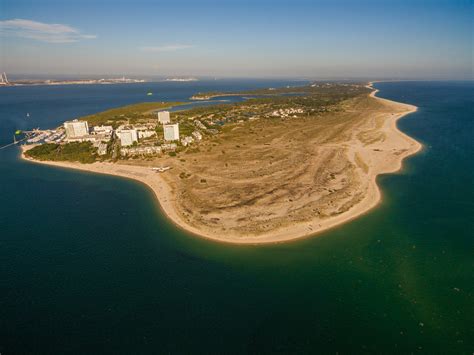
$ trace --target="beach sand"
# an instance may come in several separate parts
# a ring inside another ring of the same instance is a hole
[[[418,110],[415,106],[396,102],[376,97],[376,89],[369,96],[383,106],[384,110],[379,112],[373,112],[371,119],[375,122],[380,122],[380,126],[370,129],[378,135],[382,134],[384,138],[367,143],[355,138],[356,134],[344,145],[344,153],[353,166],[358,166],[358,176],[362,176],[359,193],[364,192],[360,199],[343,212],[323,218],[315,214],[313,218],[302,220],[293,219],[287,223],[280,223],[277,228],[266,231],[259,230],[253,233],[223,223],[220,228],[198,223],[198,220],[190,218],[183,210],[182,192],[184,188],[180,185],[177,177],[178,167],[176,172],[157,173],[148,166],[133,165],[133,163],[101,163],[85,164],[66,162],[36,161],[25,156],[25,152],[33,146],[22,146],[22,157],[31,162],[65,168],[77,169],[94,173],[107,174],[131,179],[144,183],[153,191],[164,213],[175,225],[184,230],[198,236],[222,242],[244,244],[279,243],[316,235],[324,231],[352,220],[365,213],[377,205],[381,200],[381,192],[376,182],[376,177],[381,174],[392,173],[401,170],[403,159],[419,151],[422,147],[420,143],[397,129],[397,122],[400,118]],[[282,204],[274,207],[274,213],[280,213],[284,214],[286,210],[282,210]],[[311,194],[307,194],[306,200],[311,201]],[[241,209],[241,216],[245,216],[245,209]],[[326,145],[326,149],[330,149],[330,145]],[[368,87],[372,88],[372,82]],[[227,216],[233,216],[232,212]]]

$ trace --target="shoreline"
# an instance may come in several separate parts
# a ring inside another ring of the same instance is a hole
[[[420,143],[397,128],[397,120],[417,110],[416,106],[397,102],[377,97],[378,89],[373,88],[373,81],[366,86],[374,91],[368,95],[388,105],[406,110],[392,115],[384,121],[384,127],[394,140],[401,140],[409,146],[398,155],[396,160],[390,166],[383,162],[379,162],[378,170],[374,171],[370,169],[368,176],[368,186],[366,195],[361,201],[345,212],[321,221],[312,221],[302,222],[276,230],[258,235],[227,234],[225,239],[209,231],[200,229],[190,225],[180,217],[175,205],[174,191],[166,180],[166,174],[159,174],[147,167],[114,163],[102,163],[84,164],[68,162],[39,161],[26,157],[24,153],[33,146],[21,146],[22,151],[21,158],[29,162],[102,174],[117,176],[141,182],[152,190],[159,203],[160,208],[166,217],[176,226],[185,232],[199,237],[221,242],[236,244],[266,244],[288,242],[318,235],[322,232],[344,224],[366,213],[379,204],[382,199],[382,192],[376,181],[378,175],[397,172],[401,170],[405,158],[418,152],[423,147]]]

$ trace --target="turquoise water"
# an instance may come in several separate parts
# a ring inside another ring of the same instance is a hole
[[[474,204],[472,147],[474,86],[472,82],[402,82],[376,84],[380,96],[417,105],[419,111],[399,121],[400,128],[423,143],[424,151],[406,161],[402,173],[379,177],[383,193],[383,203],[365,216],[314,238],[278,245],[256,246],[234,246],[198,239],[178,230],[161,216],[157,204],[146,187],[128,180],[29,164],[19,160],[16,147],[0,151],[0,350],[2,354],[25,353],[339,353],[458,353],[471,354],[473,350],[473,220]],[[124,104],[143,101],[148,90],[156,93],[153,99],[174,100],[184,99],[198,91],[277,86],[276,82],[254,81],[138,84],[137,85],[3,88],[0,92],[0,143],[9,143],[13,129],[53,126],[66,119]]]

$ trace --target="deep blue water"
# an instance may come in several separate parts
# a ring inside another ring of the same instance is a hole
[[[383,203],[365,216],[317,237],[291,243],[262,246],[232,246],[199,239],[179,231],[163,218],[153,197],[145,186],[122,179],[30,164],[19,160],[17,147],[0,150],[0,352],[4,354],[27,353],[282,353],[410,353],[471,354],[474,349],[473,318],[473,228],[474,202],[473,126],[474,86],[472,82],[389,82],[376,84],[380,96],[417,105],[419,111],[399,121],[399,128],[424,144],[423,152],[406,160],[403,172],[378,178],[383,191]],[[284,85],[288,83],[253,80],[186,83],[155,83],[123,85],[0,88],[0,144],[10,143],[14,129],[55,127],[65,120],[117,106],[148,100],[182,101],[198,91],[245,89]]]

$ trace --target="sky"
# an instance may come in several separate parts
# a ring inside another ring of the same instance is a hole
[[[96,0],[0,0],[0,70],[12,74],[46,76],[63,75],[77,76],[98,75],[121,75],[142,77],[159,76],[185,76],[338,79],[364,78],[381,79],[473,79],[473,29],[474,7],[473,0],[397,0],[360,1],[356,0],[310,1],[265,1],[222,1]]]

